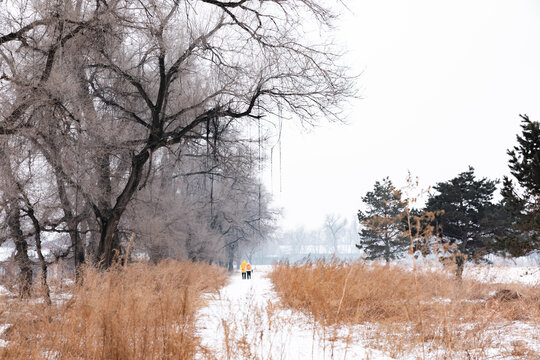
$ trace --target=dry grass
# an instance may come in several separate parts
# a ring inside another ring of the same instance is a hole
[[[515,285],[485,284],[468,280],[458,281],[442,271],[411,271],[399,267],[373,264],[317,261],[300,265],[278,264],[270,276],[276,290],[285,305],[310,315],[322,326],[369,324],[370,328],[366,335],[371,346],[385,351],[396,358],[410,351],[421,349],[420,358],[428,351],[443,350],[448,354],[463,352],[473,357],[473,352],[498,346],[492,330],[506,326],[517,320],[530,323],[536,326],[540,323],[540,288]],[[512,352],[525,351],[521,345],[512,347]]]
[[[11,301],[6,311],[1,314],[2,323],[11,324],[4,337],[8,345],[0,350],[0,358],[11,359],[191,359],[201,350],[196,336],[194,319],[195,311],[205,304],[201,299],[201,293],[219,289],[226,281],[226,273],[220,268],[199,263],[166,261],[155,266],[146,264],[135,264],[101,273],[90,267],[84,270],[84,285],[77,287],[73,285],[65,290],[72,296],[51,306],[35,301]]]

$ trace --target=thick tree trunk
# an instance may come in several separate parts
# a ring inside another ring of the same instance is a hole
[[[47,264],[43,255],[41,245],[40,235],[36,236],[36,249],[38,256],[40,264],[41,270],[41,284],[45,293],[45,300],[48,305],[51,305],[50,289],[47,282],[48,270]]]
[[[85,261],[84,249],[82,246],[80,236],[78,229],[79,222],[74,215],[77,211],[76,204],[74,208],[68,198],[65,184],[62,178],[60,168],[56,165],[55,169],[56,182],[61,206],[63,211],[73,248],[76,281],[78,284],[82,280],[81,275],[81,267]]]
[[[74,225],[67,225],[70,230],[70,236],[74,251],[74,259],[76,282],[80,284],[82,281],[82,266],[85,261],[85,257],[84,248],[82,243],[81,238],[77,230],[77,226],[71,227]]]
[[[144,166],[150,155],[150,150],[145,150],[133,157],[131,172],[127,182],[122,192],[118,197],[114,206],[110,211],[105,211],[100,214],[101,228],[100,227],[101,234],[96,257],[96,261],[99,267],[103,269],[107,269],[112,265],[115,255],[119,255],[120,245],[117,231],[120,220],[129,202],[138,189],[139,184],[142,178]]]
[[[19,297],[24,298],[29,297],[32,283],[33,273],[30,260],[28,256],[28,244],[22,230],[20,221],[21,209],[19,202],[19,197],[16,178],[13,175],[10,163],[9,152],[5,152],[3,147],[0,147],[0,168],[2,172],[6,176],[4,180],[7,191],[4,191],[5,202],[6,222],[9,230],[9,234],[14,242],[16,250],[15,255],[15,260],[19,268],[18,281],[18,285]]]
[[[30,260],[28,256],[28,245],[21,229],[20,218],[20,209],[17,204],[11,203],[9,206],[7,222],[10,230],[10,234],[14,241],[16,250],[15,255],[15,259],[19,268],[18,281],[18,287],[19,297],[24,298],[30,297],[33,273]]]
[[[84,232],[84,236],[80,237],[81,242],[81,246],[85,255],[85,261],[92,261],[92,262],[96,260],[97,249],[99,242],[99,237],[97,232],[90,232],[91,227],[89,218],[87,218],[82,221],[80,225],[81,229],[81,236]]]
[[[61,207],[70,237],[74,253],[74,262],[76,274],[76,282],[80,281],[81,266],[85,260],[84,248],[81,243],[81,238],[78,229],[80,221],[77,219],[78,205],[76,199],[73,205],[68,196],[67,190],[68,182],[67,177],[63,171],[60,161],[61,157],[57,145],[52,141],[45,139],[46,146],[35,140],[34,143],[40,148],[48,163],[52,165],[54,173]]]
[[[33,208],[28,208],[28,214],[33,224],[35,232],[36,251],[37,253],[41,269],[41,282],[43,289],[45,292],[45,300],[48,305],[51,305],[50,291],[47,280],[48,270],[47,264],[44,257],[42,252],[41,239],[41,226],[38,220],[35,216]]]
[[[119,255],[120,251],[120,246],[117,235],[118,224],[120,219],[119,216],[112,216],[107,219],[102,219],[101,231],[100,236],[100,241],[98,247],[97,256],[97,260],[98,266],[104,269],[109,268],[112,264],[115,257]]]

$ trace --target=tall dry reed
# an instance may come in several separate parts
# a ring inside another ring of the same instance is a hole
[[[278,264],[269,276],[284,305],[301,311],[311,316],[322,326],[348,325],[363,324],[376,327],[376,331],[371,329],[366,335],[374,346],[385,350],[398,357],[416,347],[442,348],[447,354],[474,349],[484,349],[495,345],[492,331],[494,324],[510,324],[516,319],[537,326],[540,322],[540,288],[517,285],[487,284],[469,280],[460,280],[438,269],[432,271],[424,269],[416,272],[401,267],[362,262],[346,263],[335,260],[331,261],[321,260],[300,265]]]
[[[116,268],[103,272],[90,267],[84,269],[84,282],[82,286],[72,285],[64,294],[65,300],[49,306],[43,303],[13,301],[2,315],[3,322],[9,324],[9,328],[5,333],[6,346],[0,349],[0,358],[9,359],[192,359],[199,350],[199,342],[196,335],[194,317],[196,310],[203,306],[202,293],[219,289],[226,282],[226,273],[220,268],[199,263],[167,261],[157,265],[137,264]]]

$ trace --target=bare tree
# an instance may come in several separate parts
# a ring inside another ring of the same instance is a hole
[[[344,231],[348,221],[344,218],[342,218],[335,214],[329,214],[325,217],[324,228],[330,240],[335,254],[339,254],[339,249],[338,244],[341,234]]]
[[[95,258],[100,267],[108,268],[120,249],[122,219],[137,193],[147,185],[160,149],[166,149],[176,154],[191,151],[191,145],[205,143],[211,146],[208,124],[217,124],[217,130],[234,123],[237,127],[276,111],[278,101],[302,121],[316,123],[318,116],[339,119],[339,106],[346,97],[353,94],[352,83],[330,43],[310,43],[302,25],[309,21],[325,29],[331,24],[333,13],[311,0],[285,2],[278,0],[259,1],[177,0],[116,0],[88,2],[67,0],[42,3],[26,7],[30,21],[17,23],[5,32],[1,46],[6,72],[0,132],[5,135],[20,134],[31,139],[53,169],[65,225],[71,234],[77,234],[80,220],[86,206],[93,212],[95,220],[86,222],[99,230]],[[236,221],[232,216],[210,216],[214,231],[241,239],[258,220]],[[14,19],[21,18],[15,8],[9,11]],[[81,240],[74,235],[72,241],[76,249]],[[45,115],[36,109],[52,109]],[[82,198],[80,207],[73,197]]]
[[[253,162],[259,160],[251,154],[250,143],[237,139],[239,133],[233,129],[223,129],[219,134],[219,138],[210,141],[211,147],[205,146],[204,142],[198,145],[193,144],[180,155],[172,155],[168,152],[158,151],[154,158],[154,170],[147,183],[146,187],[137,194],[129,209],[128,227],[144,237],[143,241],[147,252],[154,262],[163,257],[183,255],[190,259],[232,264],[240,253],[246,255],[267,237],[272,228],[274,214],[268,207],[269,198],[253,172]]]
[[[50,305],[50,298],[47,280],[47,263],[42,251],[41,237],[43,224],[49,219],[46,213],[49,207],[51,194],[43,183],[40,161],[27,151],[27,144],[12,138],[11,144],[4,140],[0,145],[0,169],[2,175],[0,179],[0,193],[3,200],[0,205],[5,214],[4,224],[11,239],[15,245],[15,260],[19,269],[18,280],[19,296],[23,298],[29,296],[33,277],[33,262],[28,253],[30,246],[34,244],[41,271],[40,279],[45,293],[45,299]]]

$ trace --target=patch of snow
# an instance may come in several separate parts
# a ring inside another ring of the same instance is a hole
[[[8,260],[11,256],[15,250],[15,246],[13,242],[11,240],[4,242],[0,247],[0,262],[2,262]]]
[[[516,258],[515,262],[511,260],[498,257],[492,257],[493,264],[480,263],[480,264],[466,263],[464,268],[463,277],[467,279],[475,280],[486,283],[501,283],[505,284],[514,283],[518,283],[535,286],[540,286],[540,263],[535,265],[536,259],[534,255],[526,257]],[[419,258],[414,260],[417,269],[428,272],[437,272],[445,270],[445,266],[435,258]],[[401,259],[390,263],[390,266],[396,266],[411,270],[413,269],[413,262],[404,261]],[[382,261],[369,262],[370,263],[384,265]],[[518,265],[520,264],[534,264],[532,265]],[[452,277],[454,273],[448,272]]]
[[[7,346],[7,341],[6,341],[2,339],[1,338],[6,330],[10,328],[11,325],[9,324],[3,324],[1,325],[0,326],[0,347],[4,347]]]
[[[6,288],[2,285],[0,283],[0,295],[12,295],[12,293]]]
[[[491,255],[486,256],[486,260],[490,261],[495,265],[506,266],[529,267],[536,267],[540,266],[540,251],[535,251],[526,256],[520,257],[503,257],[499,256]]]
[[[528,285],[536,286],[540,285],[540,266],[524,266],[488,265],[467,265],[463,274],[463,277],[467,279],[472,279],[487,283],[520,283]]]

